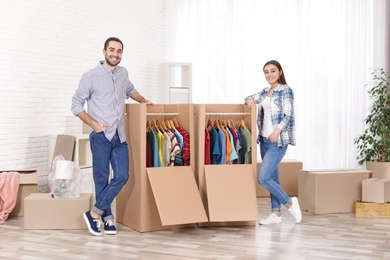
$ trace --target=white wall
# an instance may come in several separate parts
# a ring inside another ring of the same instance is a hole
[[[121,65],[128,69],[132,82],[143,95],[157,103],[159,95],[157,90],[158,78],[158,63],[165,60],[164,30],[165,12],[165,0],[123,0],[105,1],[101,0],[89,1],[83,0],[51,1],[37,0],[33,1],[9,0],[0,0],[0,90],[0,170],[21,169],[37,169],[41,184],[48,172],[51,160],[50,155],[50,139],[57,134],[66,133],[81,133],[81,121],[70,112],[71,99],[77,87],[81,75],[87,70],[95,66],[103,57],[102,52],[104,41],[111,36],[119,37],[124,43],[124,52]]]

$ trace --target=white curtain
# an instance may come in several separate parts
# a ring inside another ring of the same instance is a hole
[[[267,85],[263,75],[262,68],[265,62],[272,59],[278,60],[282,64],[287,82],[295,91],[296,130],[297,146],[289,148],[285,158],[301,160],[306,169],[361,167],[357,164],[354,138],[364,130],[363,120],[367,113],[369,102],[367,92],[370,70],[373,66],[373,0],[275,0],[271,1],[257,0],[167,0],[167,31],[168,61],[191,62],[193,66],[193,103],[242,103],[246,96],[258,92]]]

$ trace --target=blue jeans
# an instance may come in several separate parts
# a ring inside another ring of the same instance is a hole
[[[277,142],[272,142],[266,139],[266,137],[260,136],[260,151],[262,159],[261,167],[259,171],[258,178],[258,182],[265,188],[270,192],[271,203],[272,211],[280,211],[281,204],[288,206],[291,202],[290,198],[284,191],[280,186],[278,166],[285,154],[288,146],[282,147],[278,147]]]
[[[113,201],[122,188],[126,183],[129,177],[129,167],[128,146],[126,141],[121,143],[117,132],[110,142],[102,132],[97,133],[93,132],[90,135],[90,143],[92,155],[93,167],[93,177],[95,185],[96,201],[92,209],[95,213],[100,214],[104,222],[114,218],[111,209],[111,205]],[[110,162],[114,173],[112,178],[110,181]]]

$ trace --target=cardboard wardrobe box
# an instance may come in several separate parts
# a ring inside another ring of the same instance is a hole
[[[19,217],[24,216],[24,198],[31,194],[32,193],[38,192],[38,176],[36,171],[34,170],[24,170],[18,171],[12,171],[13,172],[18,172],[19,174],[19,185],[16,205],[15,205],[14,209],[10,212],[9,217]]]
[[[298,196],[298,172],[303,169],[303,164],[301,161],[293,159],[285,159],[280,162],[278,169],[279,169],[280,184],[282,188],[286,193],[287,195],[292,196]],[[256,184],[256,193],[257,197],[269,197],[270,195],[269,191],[267,190],[258,183],[258,173],[260,169],[261,165],[261,161],[257,161]]]
[[[315,214],[353,212],[355,199],[361,200],[362,192],[362,181],[371,177],[372,172],[367,170],[355,169],[338,169],[334,170],[303,170],[298,173],[298,193],[299,203],[302,210]]]
[[[354,207],[354,212],[356,217],[390,217],[390,203],[379,203],[367,202],[363,202],[359,200],[355,200]]]
[[[369,179],[363,180],[362,185],[362,201],[364,202],[385,203],[390,202],[390,179],[371,178]]]
[[[33,193],[25,198],[24,209],[25,213],[24,220],[24,229],[88,229],[82,215],[87,211],[91,209],[91,202],[92,194],[88,193],[81,193],[79,198],[52,198],[50,193]]]
[[[247,106],[239,104],[196,104],[195,109],[196,135],[196,169],[195,171],[201,197],[208,216],[209,221],[200,223],[197,226],[251,226],[255,225],[258,218],[258,208],[256,195],[255,176],[257,162],[256,143],[257,134],[256,115],[256,110],[250,110]],[[209,122],[213,123],[218,122],[219,119],[223,125],[229,121],[238,130],[241,125],[246,128],[251,134],[250,144],[248,144],[246,164],[214,164],[206,165],[204,160],[205,154],[205,135],[206,126]]]
[[[145,232],[168,229],[192,227],[198,223],[208,221],[200,196],[195,178],[193,165],[195,157],[194,150],[195,136],[193,132],[193,104],[157,104],[150,106],[143,104],[126,104],[125,124],[129,153],[130,168],[129,172],[130,178],[116,198],[116,218],[118,222],[140,232]],[[162,167],[146,167],[146,146],[147,122],[154,120],[176,120],[182,128],[188,131],[190,147],[190,165],[186,166]]]

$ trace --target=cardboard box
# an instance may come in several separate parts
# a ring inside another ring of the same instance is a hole
[[[383,203],[390,202],[390,179],[370,178],[372,179],[369,179],[363,180],[362,185],[362,201],[365,202]]]
[[[91,209],[91,201],[92,195],[89,193],[82,193],[79,198],[66,198],[62,199],[56,198],[51,198],[50,193],[32,193],[24,199],[24,210],[25,214],[24,219],[24,225],[25,229],[88,229],[82,215],[82,214]]]
[[[9,217],[19,217],[24,216],[24,198],[26,197],[32,193],[38,192],[38,179],[37,172],[34,170],[29,170],[17,171],[13,170],[12,172],[19,172],[19,185],[16,205],[15,205],[14,209],[10,212]],[[12,171],[7,171],[10,172]]]
[[[297,160],[291,159],[285,159],[279,164],[280,184],[284,191],[290,196],[298,196],[298,173],[301,169],[302,171],[303,163]],[[257,170],[255,178],[256,182],[256,193],[257,197],[269,197],[270,195],[269,191],[267,190],[258,183],[258,173],[260,169],[261,165],[261,161],[257,163]]]
[[[192,227],[199,222],[204,222],[208,220],[199,192],[194,173],[193,165],[195,157],[194,152],[195,134],[193,134],[193,126],[194,108],[193,104],[156,104],[152,107],[145,104],[126,104],[125,127],[129,147],[130,169],[129,168],[130,179],[122,189],[116,198],[116,212],[117,222],[129,227],[140,232],[146,232],[159,230]],[[191,159],[190,166],[166,167],[146,167],[146,124],[147,120],[152,120],[155,115],[161,120],[176,119],[180,124],[189,134],[190,141]]]
[[[358,217],[390,217],[390,203],[378,203],[364,202],[357,200],[355,200],[354,207],[355,216]]]
[[[337,170],[326,170],[300,171],[298,175],[298,195],[301,209],[308,212],[316,214],[353,212],[355,199],[361,200],[362,190],[362,181],[371,177],[372,172],[370,171],[357,169],[339,169]]]
[[[257,135],[255,134],[257,129],[256,120],[256,110],[250,110],[247,106],[240,104],[199,104],[195,106],[196,138],[195,141],[196,152],[195,157],[196,160],[195,171],[200,194],[210,222],[199,223],[198,226],[255,226],[258,218],[258,208],[256,196],[256,170],[257,164],[256,141]],[[251,138],[252,150],[249,164],[235,164],[231,165],[223,164],[206,165],[204,160],[205,154],[205,131],[208,121],[214,122],[222,119],[221,115],[232,123],[238,129],[239,125],[244,125],[252,133]]]

